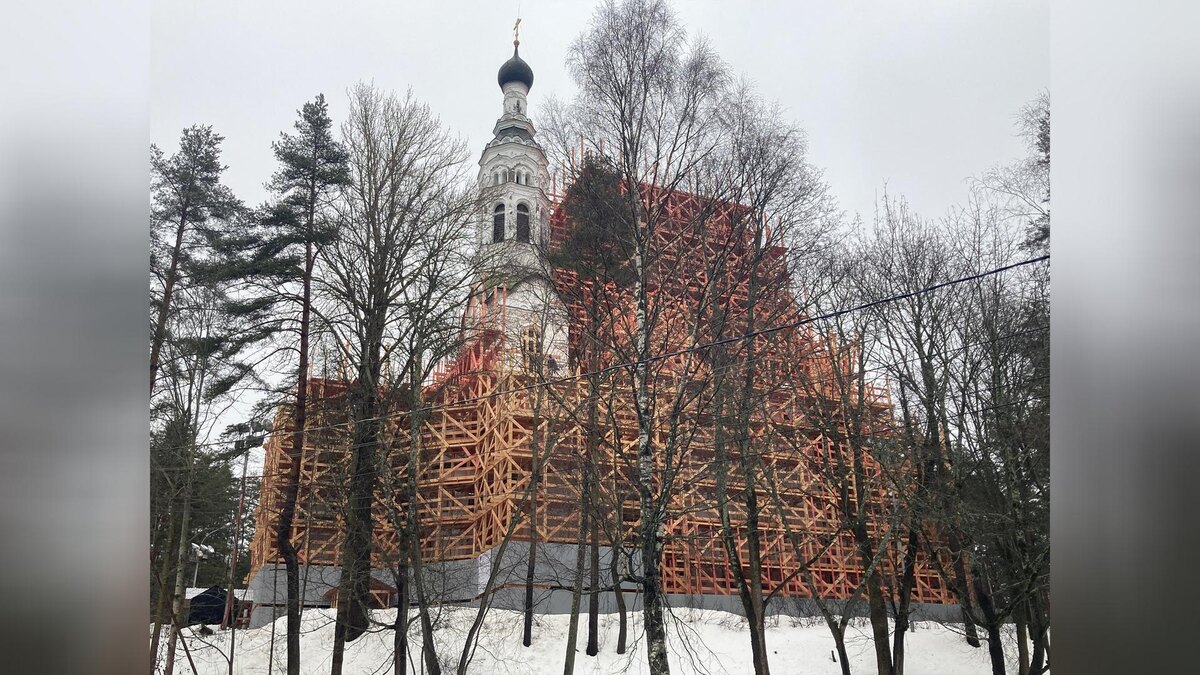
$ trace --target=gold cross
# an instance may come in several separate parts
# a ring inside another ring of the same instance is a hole
[[[517,18],[513,28],[514,34],[514,45],[519,45],[519,25],[522,19]]]

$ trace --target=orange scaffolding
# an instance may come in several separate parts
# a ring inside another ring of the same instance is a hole
[[[497,286],[489,304],[475,297],[465,312],[468,322],[485,327],[458,357],[438,370],[425,394],[434,407],[422,420],[418,495],[422,553],[428,561],[469,560],[499,545],[517,519],[511,538],[527,542],[534,530],[539,541],[575,545],[580,521],[581,462],[586,453],[586,432],[580,412],[589,395],[584,378],[547,385],[539,407],[529,385],[536,380],[505,362],[506,330],[486,327],[505,312],[504,286]],[[822,435],[810,417],[821,393],[786,386],[785,377],[764,375],[755,387],[765,402],[752,427],[757,462],[776,480],[774,492],[755,484],[760,504],[763,591],[793,597],[848,598],[860,583],[863,566],[851,535],[841,525],[836,492],[814,469],[846,449]],[[710,416],[698,407],[684,413],[690,439],[678,457],[678,473],[667,511],[662,567],[664,592],[685,595],[735,595],[737,590],[722,540],[716,507],[715,440]],[[315,378],[310,382],[310,426],[301,460],[301,479],[292,536],[303,565],[340,565],[342,477],[348,458],[347,398],[352,382]],[[640,508],[631,477],[636,460],[637,423],[630,387],[616,376],[601,385],[606,407],[595,476],[606,499],[603,518],[625,547],[634,547]],[[274,432],[269,438],[251,555],[251,576],[265,564],[281,561],[274,540],[279,505],[289,466],[291,409],[280,408]],[[670,240],[658,262],[655,292],[684,299],[705,281],[703,263],[716,247],[731,209],[693,231],[664,233]],[[827,374],[836,366],[818,356],[811,334],[798,329],[762,343],[761,372],[781,374],[801,369]],[[376,502],[373,563],[380,568],[397,558],[398,541],[390,512],[396,507],[394,481],[381,480]],[[917,561],[914,601],[943,604],[956,601],[933,565],[921,553]],[[880,532],[888,518],[888,489],[876,464],[868,465],[873,533]],[[583,307],[565,294],[573,357],[568,367],[578,374]],[[401,448],[408,442],[409,413],[397,409],[389,418],[385,435]],[[670,222],[686,222],[700,206],[695,195],[680,195],[669,203]],[[797,317],[796,303],[784,290],[764,303],[777,317]],[[743,561],[748,559],[744,509],[735,498],[729,500]],[[656,370],[656,386],[666,393],[685,385],[670,362]],[[535,445],[543,465],[533,514],[528,507]],[[736,283],[721,300],[726,309],[747,304],[745,283]],[[886,391],[870,390],[871,407],[880,418],[891,419]],[[690,318],[667,307],[659,330],[668,333]],[[402,476],[407,452],[393,452],[385,475]],[[895,574],[901,556],[893,548],[881,565],[886,578]],[[554,281],[562,289],[587,287],[562,270]],[[797,572],[801,559],[812,559],[813,590]],[[559,241],[568,225],[557,212],[551,235]],[[732,470],[727,485],[730,493],[748,488]],[[609,314],[611,336],[629,315]],[[631,306],[620,290],[613,289],[613,306]],[[662,448],[666,424],[657,424],[655,444]],[[774,245],[767,254],[780,261],[786,251]]]

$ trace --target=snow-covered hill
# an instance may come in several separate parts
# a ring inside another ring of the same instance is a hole
[[[518,611],[494,610],[489,613],[468,672],[497,675],[562,672],[568,622],[566,615],[536,616],[532,648],[521,645],[522,616]],[[671,651],[672,673],[738,674],[751,672],[749,642],[743,618],[720,611],[679,609],[672,620]],[[833,639],[820,619],[805,619],[800,624],[785,617],[771,623],[766,635],[773,675],[840,675],[839,665],[832,660]],[[932,623],[919,623],[907,639],[906,671],[913,675],[967,675],[991,673],[986,648],[973,649],[953,629]],[[585,656],[586,616],[581,617],[575,672],[581,674],[646,673],[645,654],[640,639],[640,612],[630,614],[630,647],[625,655],[614,654],[618,623],[617,615],[600,615],[601,648],[598,657]],[[273,625],[236,633],[234,674],[262,675],[284,672],[285,618],[281,618]],[[327,675],[334,632],[333,610],[309,610],[303,614],[302,674]],[[343,668],[346,674],[391,674],[393,631],[381,627],[348,645]],[[445,672],[455,672],[464,637],[475,615],[475,608],[454,607],[443,609],[435,635]],[[215,675],[228,673],[229,634],[223,631],[202,636],[192,628],[186,629],[187,645],[199,675]],[[873,673],[874,657],[867,624],[851,625],[847,639],[853,673]],[[419,627],[412,626],[410,659],[418,659],[420,640]],[[191,670],[186,654],[179,648],[175,673],[189,674]],[[395,620],[395,609],[374,612],[375,621],[386,624]],[[422,672],[418,661],[407,672]],[[270,647],[273,632],[275,641],[274,656]]]

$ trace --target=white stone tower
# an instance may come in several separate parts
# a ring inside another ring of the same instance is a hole
[[[510,367],[530,367],[530,358],[543,359],[547,375],[563,374],[566,367],[566,334],[564,309],[554,294],[547,267],[541,253],[548,244],[551,207],[548,191],[550,177],[546,155],[535,139],[536,130],[529,116],[527,97],[533,83],[533,69],[518,55],[519,40],[514,38],[514,54],[498,71],[498,83],[503,93],[503,110],[493,129],[494,138],[486,144],[480,159],[478,180],[484,207],[477,230],[479,249],[484,259],[481,298],[491,317],[503,317],[507,362]]]

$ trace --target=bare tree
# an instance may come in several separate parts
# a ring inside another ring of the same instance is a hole
[[[403,303],[419,282],[430,233],[449,226],[458,227],[463,214],[465,150],[462,140],[452,137],[426,106],[416,101],[411,92],[402,97],[382,92],[368,84],[358,84],[350,90],[350,108],[341,139],[347,150],[352,181],[336,204],[340,238],[322,251],[318,287],[326,302],[320,310],[324,321],[335,333],[353,369],[351,446],[348,472],[350,480],[332,671],[340,674],[345,642],[356,638],[367,629],[373,522],[371,509],[379,471],[381,370],[386,356],[385,343],[396,333],[397,325],[412,319]],[[439,666],[431,649],[426,649],[426,666],[435,673]]]
[[[397,645],[395,660],[397,674],[403,673],[406,656],[403,641],[406,637],[409,592],[417,598],[423,639],[422,649],[427,669],[436,672],[429,664],[438,661],[432,637],[433,623],[424,572],[423,547],[424,534],[421,521],[419,488],[421,477],[429,477],[424,427],[428,418],[427,383],[437,364],[457,352],[469,340],[475,337],[475,327],[462,324],[461,313],[477,274],[477,259],[472,258],[473,216],[479,204],[464,191],[448,202],[437,226],[427,231],[414,252],[413,281],[404,289],[399,302],[403,314],[396,328],[397,335],[389,354],[402,378],[392,389],[400,395],[407,418],[406,455],[404,459],[405,479],[400,494],[405,510],[400,526],[400,552],[395,576],[403,601],[399,605],[396,627]]]
[[[931,516],[930,503],[944,498],[954,486],[942,480],[942,470],[948,458],[945,446],[950,369],[956,353],[952,330],[958,308],[958,287],[949,287],[928,294],[922,290],[962,276],[961,262],[953,256],[940,229],[908,210],[904,202],[885,195],[878,210],[875,226],[866,244],[865,263],[857,279],[867,294],[878,298],[901,297],[895,301],[876,305],[868,311],[875,319],[883,363],[896,391],[896,400],[900,408],[903,439],[912,455],[908,472],[892,474],[902,479],[897,491],[906,498],[909,512],[901,573],[893,596],[896,627],[893,651],[896,672],[903,671],[904,649],[917,555],[927,545],[922,538],[923,523]],[[962,554],[952,534],[948,543],[953,557]]]
[[[952,328],[963,351],[956,368],[951,371],[953,409],[947,443],[951,457],[954,519],[943,513],[968,551],[974,594],[988,638],[994,673],[1004,669],[1001,626],[1011,620],[1016,626],[1019,673],[1042,672],[1048,631],[1047,590],[1049,549],[1048,334],[1047,269],[1042,265],[978,279],[965,287],[959,317]],[[981,268],[1001,268],[1027,255],[1019,228],[1028,221],[1012,218],[987,193],[974,195],[965,207],[951,212],[957,254]]]
[[[638,423],[637,467],[635,481],[639,496],[640,521],[638,534],[641,568],[637,579],[642,588],[648,664],[653,673],[668,673],[661,562],[667,507],[686,431],[671,421],[660,445],[656,427],[659,420],[673,419],[690,402],[687,386],[677,386],[672,397],[660,401],[656,375],[663,373],[646,359],[658,351],[657,339],[664,327],[663,297],[652,290],[653,281],[669,231],[664,231],[669,200],[691,179],[697,178],[697,167],[716,146],[713,112],[726,79],[723,67],[703,40],[688,41],[672,10],[660,0],[608,1],[598,8],[587,31],[573,43],[568,60],[569,71],[581,91],[574,108],[580,128],[596,152],[607,142],[625,193],[620,215],[634,229],[634,339],[627,354],[635,364],[630,381]],[[695,360],[688,356],[677,372],[684,379],[696,374]]]
[[[844,672],[849,672],[844,649],[844,631],[856,600],[865,594],[879,675],[893,673],[893,651],[890,647],[885,562],[903,514],[896,501],[886,499],[885,465],[904,466],[889,453],[891,444],[886,436],[889,411],[871,374],[879,347],[874,335],[871,317],[865,312],[847,310],[863,303],[863,288],[854,280],[865,261],[861,251],[853,242],[846,242],[841,249],[807,267],[803,285],[809,295],[808,311],[814,313],[797,367],[788,372],[790,387],[802,403],[799,412],[817,436],[795,433],[781,434],[820,482],[813,495],[836,515],[836,529],[825,543],[843,564],[858,562],[858,580],[850,584],[849,598],[842,606],[840,619],[835,619],[821,587],[813,585],[811,560],[802,565],[802,575],[813,590],[814,599],[836,641]]]
[[[512,291],[524,287],[522,306],[517,314],[505,314],[508,323],[485,324],[492,328],[503,326],[499,338],[502,342],[497,352],[505,356],[494,364],[497,388],[491,393],[522,410],[528,404],[529,424],[522,440],[528,444],[530,466],[523,477],[513,476],[515,482],[504,495],[512,500],[505,525],[491,551],[485,579],[477,597],[479,603],[460,652],[456,671],[457,675],[466,675],[475,656],[483,626],[498,590],[517,574],[517,565],[508,562],[508,552],[523,525],[529,538],[525,568],[525,623],[523,630],[527,647],[532,641],[532,591],[537,569],[537,549],[540,544],[538,520],[548,521],[539,499],[542,481],[551,466],[554,470],[553,489],[572,486],[562,482],[565,477],[561,464],[576,462],[575,451],[578,446],[580,406],[579,388],[572,383],[559,380],[563,370],[547,350],[558,348],[566,320],[561,302],[548,283],[529,283],[548,281],[549,268],[540,260],[535,264],[507,259],[500,265],[490,265],[484,279]],[[567,672],[572,669],[574,640],[572,635],[568,640]],[[581,536],[585,529],[581,525],[576,532]],[[577,604],[573,616],[579,616]],[[577,590],[573,599],[579,603]]]
[[[1049,497],[1040,490],[1035,448],[1039,425],[1032,413],[1038,406],[1013,400],[1016,391],[1037,392],[1015,382],[1014,363],[1032,369],[1031,349],[1022,355],[1013,350],[1038,334],[1030,317],[1038,313],[1014,299],[1011,277],[987,272],[1013,263],[1024,247],[1016,223],[1029,223],[1021,214],[1008,212],[1003,202],[983,198],[985,191],[975,190],[964,208],[957,208],[941,223],[926,221],[909,211],[902,200],[884,197],[867,248],[867,263],[858,279],[871,296],[896,299],[871,307],[882,362],[898,402],[898,435],[908,454],[907,472],[898,469],[890,474],[907,513],[901,568],[892,593],[892,611],[896,619],[893,671],[903,672],[904,642],[919,555],[938,567],[961,606],[968,639],[976,647],[975,624],[984,626],[994,672],[1004,672],[1002,624],[1016,617],[1019,633],[1025,632],[1025,601],[1036,597],[1027,591],[1037,585],[1042,539],[1036,514]],[[1017,561],[1016,551],[1033,551],[1032,557]],[[969,281],[944,286],[955,278]]]
[[[1050,232],[1050,99],[1048,92],[1043,92],[1021,109],[1017,124],[1018,130],[1027,142],[1029,153],[1025,158],[1010,164],[993,168],[974,181],[976,185],[1000,198],[1005,215],[1023,222],[1027,228],[1024,240],[1025,248],[1048,252]]]
[[[818,172],[805,162],[803,133],[782,121],[780,109],[764,105],[745,84],[731,92],[720,122],[728,129],[725,144],[712,169],[717,193],[732,205],[725,213],[724,240],[710,243],[715,249],[706,272],[717,298],[707,319],[711,340],[719,346],[712,348],[714,464],[717,509],[730,570],[749,625],[755,673],[769,673],[765,631],[766,601],[763,590],[763,520],[768,517],[769,501],[762,501],[763,462],[774,442],[764,423],[770,418],[770,394],[779,384],[780,352],[791,352],[779,343],[795,335],[775,333],[749,338],[761,329],[793,321],[801,311],[790,291],[790,266],[820,250],[835,221],[831,200]],[[735,524],[729,502],[731,470],[741,498],[737,508],[743,519]],[[738,532],[745,532],[746,561],[742,559]],[[784,252],[788,243],[802,253],[789,257]]]
[[[169,539],[176,547],[173,564],[164,564],[162,570],[174,569],[175,576],[170,608],[171,628],[167,650],[165,672],[169,675],[173,670],[180,630],[186,623],[183,608],[186,563],[192,539],[197,468],[211,460],[200,447],[214,420],[231,397],[231,393],[247,374],[247,368],[237,358],[242,343],[231,336],[236,333],[223,309],[226,300],[221,289],[208,286],[196,286],[181,291],[182,302],[176,304],[170,320],[169,338],[165,340],[163,352],[167,357],[159,393],[153,402],[157,417],[161,414],[163,442],[178,464],[160,465],[158,470],[168,472],[173,469],[181,472],[166,479],[177,487],[179,504],[172,512],[179,518],[169,525],[177,530]],[[157,659],[158,631],[152,638],[152,653]],[[165,588],[165,579],[160,579],[160,594]]]
[[[1000,605],[1012,604],[1011,613],[1016,626],[1019,673],[1038,673],[1048,666],[1048,580],[1049,434],[1049,264],[1038,264],[987,284],[979,284],[970,295],[959,331],[982,348],[974,350],[973,368],[963,368],[962,373],[979,372],[980,387],[970,388],[962,378],[962,401],[973,400],[960,421],[960,442],[954,447],[964,449],[967,465],[980,468],[968,477],[973,487],[989,486],[970,495],[990,504],[975,521],[985,542],[979,562],[987,566],[988,586],[1002,588]],[[968,204],[950,215],[960,235],[957,239],[961,256],[998,266],[1011,263],[1014,258],[1049,253],[1050,228],[1050,101],[1048,92],[1043,92],[1021,109],[1017,125],[1028,146],[1028,156],[1012,164],[992,169],[977,180]],[[1020,227],[1026,232],[1018,247]],[[1007,610],[992,608],[1001,617]]]
[[[604,366],[611,352],[609,342],[611,318],[620,311],[621,293],[632,282],[631,249],[632,233],[619,215],[622,203],[617,173],[603,158],[589,153],[583,160],[560,208],[570,230],[544,252],[544,257],[556,271],[556,288],[559,301],[568,308],[577,328],[570,359],[585,380],[584,419],[575,420],[583,430],[585,445],[582,455],[582,484],[580,490],[580,507],[587,523],[580,535],[574,596],[580,592],[584,562],[583,541],[587,541],[589,588],[587,654],[592,657],[598,653],[598,621],[600,582],[600,535],[604,525],[600,460],[601,448],[605,443],[607,421],[602,416],[604,389],[611,391],[610,378]],[[568,649],[573,651],[578,603],[574,597]],[[625,610],[619,580],[613,579],[624,629]],[[623,535],[620,540],[609,539],[612,557],[623,544]],[[624,632],[618,638],[618,653],[624,653]],[[609,503],[620,513],[620,507],[610,499]],[[568,660],[573,663],[573,655],[569,651]],[[615,454],[620,449],[608,446]]]

